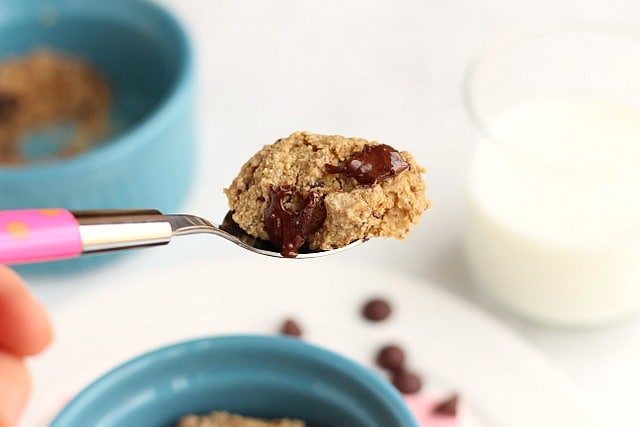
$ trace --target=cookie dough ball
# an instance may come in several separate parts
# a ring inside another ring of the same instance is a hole
[[[354,241],[376,237],[393,237],[402,239],[409,233],[411,226],[417,224],[430,203],[425,196],[426,187],[421,175],[425,171],[408,151],[398,152],[390,146],[363,139],[321,135],[303,132],[298,132],[264,147],[243,165],[238,175],[225,191],[235,222],[250,235],[265,240],[270,240],[280,247],[282,242],[274,241],[267,217],[281,206],[297,225],[302,224],[302,235],[311,250],[327,250],[344,246]]]

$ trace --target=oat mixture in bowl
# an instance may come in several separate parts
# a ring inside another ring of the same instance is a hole
[[[94,66],[82,58],[45,48],[38,48],[24,55],[13,55],[0,60],[0,165],[19,165],[35,161],[42,161],[71,157],[87,151],[108,137],[110,125],[110,116],[113,100],[112,88],[104,75]],[[32,133],[39,134],[40,138],[29,137]]]
[[[176,427],[277,427],[306,427],[304,421],[300,420],[295,420],[284,418],[268,420],[269,419],[261,419],[253,417],[247,417],[222,411],[204,415],[189,415],[182,418]]]

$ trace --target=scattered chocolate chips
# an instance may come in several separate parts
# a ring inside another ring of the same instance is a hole
[[[432,410],[433,414],[444,416],[456,417],[458,410],[459,397],[457,394],[453,394],[448,398],[437,404]]]
[[[406,394],[414,394],[418,392],[422,387],[422,382],[421,378],[417,375],[411,372],[404,370],[400,370],[392,374],[391,382],[401,393]]]
[[[270,191],[270,203],[264,214],[264,226],[271,242],[279,248],[283,257],[296,257],[299,250],[304,244],[308,236],[322,227],[326,218],[326,209],[319,194],[311,192],[305,200],[303,208],[297,212],[290,212],[284,206],[284,199],[294,194],[296,189],[294,185],[281,185],[276,190],[272,185]]]
[[[404,369],[405,357],[405,353],[399,346],[395,345],[388,345],[381,348],[378,353],[376,359],[377,364],[381,367],[386,369],[392,372],[400,371]]]
[[[391,314],[391,306],[385,299],[375,298],[370,300],[363,306],[362,311],[362,315],[367,319],[371,321],[381,321],[387,319]]]
[[[400,173],[409,167],[409,163],[405,161],[397,150],[390,146],[385,144],[378,145],[365,145],[363,151],[354,154],[341,165],[337,166],[329,164],[325,164],[325,172],[333,174],[340,173],[355,179],[361,184],[373,185],[386,178],[394,176]]]
[[[286,319],[282,325],[280,331],[283,334],[292,336],[297,337],[302,337],[302,330],[298,323],[291,319]]]
[[[378,365],[389,372],[392,385],[402,394],[408,395],[420,392],[423,387],[423,380],[419,375],[406,367],[406,357],[404,349],[395,344],[387,344],[378,350],[375,360]],[[385,319],[391,314],[391,306],[386,300],[379,298],[372,298],[366,302],[362,309],[362,313],[367,319],[377,321]],[[445,417],[454,417],[458,414],[459,398],[458,394],[453,394],[447,398],[442,400],[431,408],[431,413],[436,416]],[[299,338],[302,334],[302,329],[295,320],[288,318],[281,324],[280,333]]]

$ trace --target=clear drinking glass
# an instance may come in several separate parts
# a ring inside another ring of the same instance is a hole
[[[546,27],[528,31],[497,44],[486,51],[469,66],[464,88],[468,112],[477,129],[478,138],[469,174],[467,216],[464,246],[469,268],[476,284],[501,305],[530,319],[556,325],[575,326],[600,324],[626,316],[640,309],[640,34],[616,25],[582,24]]]

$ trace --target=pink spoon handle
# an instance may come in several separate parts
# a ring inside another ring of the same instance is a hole
[[[0,211],[0,263],[13,264],[47,261],[76,257],[82,254],[83,246],[80,235],[78,221],[71,212],[63,209],[33,209],[31,210],[22,210]]]
[[[0,211],[0,263],[13,264],[43,262],[76,257],[80,255],[162,245],[169,243],[173,235],[173,228],[168,217],[156,210],[143,209],[123,210],[98,210],[70,211],[63,209],[33,209],[25,210]]]

